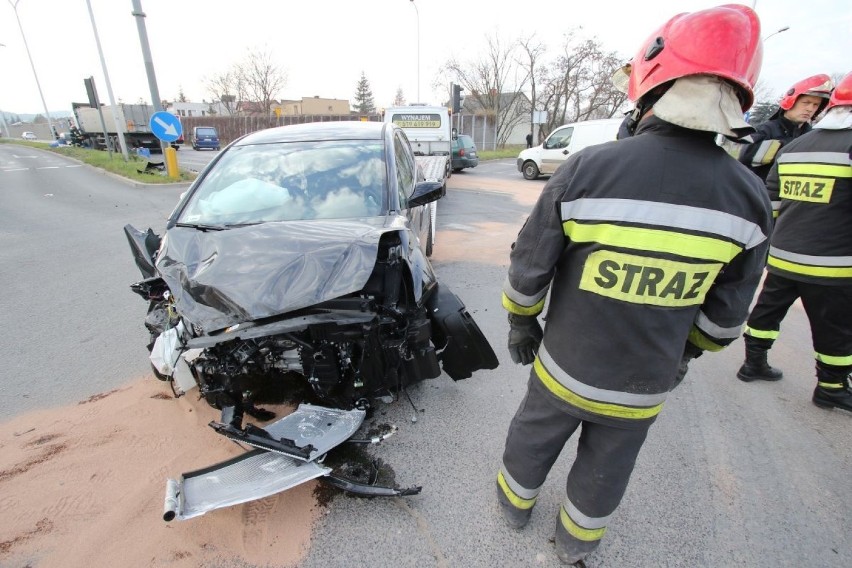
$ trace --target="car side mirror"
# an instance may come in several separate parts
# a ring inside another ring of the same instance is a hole
[[[458,133],[456,128],[455,127],[451,129],[452,135],[452,139],[455,140],[458,138]]]
[[[445,195],[445,186],[442,182],[430,181],[422,181],[416,184],[414,191],[408,201],[409,207],[414,207],[424,205],[436,201]]]

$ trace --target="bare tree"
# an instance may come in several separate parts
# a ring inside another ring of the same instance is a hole
[[[519,65],[526,70],[526,73],[529,78],[530,92],[530,133],[534,134],[534,114],[537,109],[537,74],[541,75],[541,71],[538,65],[540,59],[546,51],[545,46],[536,40],[533,35],[527,38],[519,40],[520,49],[523,51],[523,59],[519,60]]]
[[[272,55],[268,50],[255,48],[249,51],[242,63],[237,65],[237,72],[246,92],[246,100],[255,103],[260,111],[266,116],[270,116],[272,112],[272,107],[278,94],[286,83],[286,74],[275,62]]]
[[[213,96],[214,102],[218,101],[228,115],[232,115],[236,114],[238,101],[245,100],[246,96],[245,87],[237,67],[235,66],[230,69],[222,73],[211,76],[205,80],[205,85],[209,93]]]
[[[613,52],[605,52],[598,40],[580,39],[574,30],[566,34],[561,54],[552,65],[547,68],[543,78],[542,93],[539,101],[548,114],[548,119],[544,128],[548,132],[563,124],[590,119],[611,117],[621,110],[627,99],[626,95],[615,88],[611,81],[611,77],[622,64],[622,60]]]
[[[531,110],[529,100],[523,92],[529,77],[515,62],[518,46],[517,42],[510,42],[508,46],[503,45],[500,38],[496,34],[487,38],[487,49],[482,58],[464,64],[454,59],[447,62],[447,67],[456,78],[456,82],[466,89],[465,108],[470,106],[474,112],[494,117],[496,126],[497,145],[503,146],[514,128],[528,116]]]

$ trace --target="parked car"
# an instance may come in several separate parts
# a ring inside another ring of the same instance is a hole
[[[477,150],[472,137],[468,135],[459,135],[453,140],[452,147],[452,167],[455,172],[459,171],[465,168],[472,168],[477,166],[479,161]]]
[[[517,168],[526,180],[533,180],[542,175],[550,175],[572,154],[588,146],[615,140],[623,118],[592,120],[568,124],[555,129],[544,141],[541,145],[521,151],[517,159]]]
[[[21,138],[25,140],[37,140],[37,137],[34,132],[29,131],[25,131],[21,134]]]
[[[217,131],[215,127],[204,126],[204,127],[197,126],[193,128],[189,138],[193,149],[198,150],[204,148],[216,150],[220,150],[220,142]]]

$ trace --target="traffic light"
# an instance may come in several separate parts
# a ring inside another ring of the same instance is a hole
[[[461,109],[464,98],[461,93],[464,89],[460,85],[452,84],[452,105],[453,113],[459,113]]]

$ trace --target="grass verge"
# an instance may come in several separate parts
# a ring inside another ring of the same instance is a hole
[[[187,182],[194,180],[197,174],[181,170],[177,179],[170,178],[163,173],[140,173],[139,169],[144,169],[148,160],[133,155],[125,162],[121,153],[113,153],[111,157],[109,152],[69,146],[50,147],[48,143],[8,139],[2,139],[3,143],[15,144],[37,148],[70,157],[92,166],[134,181],[145,183],[160,184]],[[151,159],[156,162],[164,160],[161,155],[157,155]]]
[[[523,145],[507,145],[506,147],[493,150],[478,150],[477,152],[481,160],[485,160],[509,158],[517,158],[518,154],[527,146]]]

